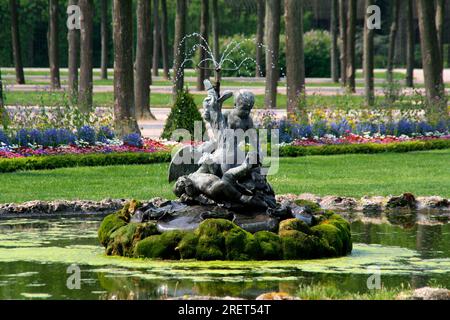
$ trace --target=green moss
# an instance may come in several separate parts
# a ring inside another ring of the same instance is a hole
[[[240,228],[236,227],[225,233],[225,245],[226,259],[229,260],[245,261],[248,260],[256,260],[259,252],[259,247],[257,242],[252,234]]]
[[[282,253],[282,244],[281,240],[279,236],[271,232],[265,231],[261,231],[254,234],[254,237],[258,243],[259,248],[260,250],[259,254],[259,258],[263,260],[275,260],[282,259],[283,254]]]
[[[228,220],[222,219],[208,219],[201,223],[199,227],[196,232],[199,237],[199,241],[197,247],[197,259],[202,260],[221,260],[225,259],[225,239],[224,232],[230,231],[237,226]]]
[[[178,250],[178,243],[182,240],[186,233],[181,231],[170,231],[164,233],[160,235],[154,235],[147,238],[136,243],[134,255],[135,257],[150,258],[156,258],[174,260],[178,260],[181,258],[180,253]]]
[[[142,207],[142,203],[136,200],[132,200],[128,202],[124,205],[124,206],[117,214],[122,217],[123,220],[127,222],[129,222],[131,218],[131,216],[135,213],[138,208]]]
[[[304,242],[307,236],[302,232],[294,230],[286,230],[279,233],[282,241],[283,257],[286,260],[293,260],[298,259],[298,257],[302,252],[301,244]]]
[[[281,241],[282,239],[283,255],[284,259],[290,260],[301,259],[307,259],[329,257],[336,256],[336,250],[324,239],[317,236],[312,235],[308,235],[302,232],[293,230],[287,230],[280,233]]]
[[[311,213],[313,213],[321,211],[321,209],[320,205],[312,201],[299,199],[301,200],[295,200],[294,203],[299,206],[304,207]]]
[[[122,227],[126,225],[126,221],[123,220],[122,216],[116,213],[115,213],[105,217],[100,226],[98,232],[98,237],[101,244],[106,247],[108,244],[110,240],[110,236],[113,232]]]
[[[118,229],[112,233],[110,237],[110,241],[105,252],[109,255],[133,256],[133,251],[135,243],[152,235],[158,234],[155,223],[129,223],[129,224]]]
[[[181,259],[192,259],[196,258],[197,247],[199,240],[199,239],[198,235],[193,232],[188,232],[183,238],[178,245],[178,249],[180,253]]]
[[[293,230],[302,232],[306,234],[311,234],[311,231],[309,227],[305,222],[298,219],[288,219],[280,222],[279,227],[279,232]]]
[[[352,246],[349,223],[341,217],[331,212],[322,212],[321,217],[321,223],[311,228],[298,218],[281,221],[278,235],[267,231],[259,232],[253,235],[227,219],[209,219],[202,222],[194,232],[171,231],[158,236],[155,224],[126,224],[123,220],[140,204],[132,202],[117,214],[108,216],[102,224],[109,225],[108,220],[119,221],[119,227],[109,233],[105,238],[107,250],[107,254],[114,255],[166,259],[194,259],[207,261],[216,260],[228,260],[235,261],[258,260],[293,259],[304,259],[339,256],[351,252]],[[103,227],[101,234],[106,232]]]
[[[323,236],[336,250],[338,255],[344,255],[349,254],[352,250],[352,245],[350,223],[339,215],[331,211],[327,211],[325,215],[327,219],[322,221],[318,226],[311,228],[315,231],[319,231],[319,235]],[[339,240],[334,240],[337,246],[342,242],[342,247],[338,248],[333,245],[333,241],[330,242],[330,239],[334,239],[336,236]],[[330,225],[338,229],[337,233],[334,229],[326,227],[320,227],[320,225]],[[327,235],[327,228],[330,233]]]
[[[342,232],[335,226],[331,224],[323,223],[312,228],[319,236],[327,240],[327,241],[331,247],[333,247],[338,255],[344,255],[346,254],[346,250],[344,246],[344,242]]]

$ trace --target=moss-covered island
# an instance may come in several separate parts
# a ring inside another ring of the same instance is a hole
[[[253,234],[246,231],[231,221],[223,219],[208,219],[203,221],[195,231],[170,231],[162,233],[158,232],[156,222],[136,223],[130,222],[131,218],[136,210],[142,205],[138,202],[132,201],[121,210],[105,217],[98,231],[99,241],[106,249],[106,254],[130,257],[175,260],[185,259],[210,260],[289,260],[323,258],[344,256],[351,253],[352,247],[350,224],[339,215],[327,210],[323,211],[312,204],[307,207],[314,208],[314,218],[311,226],[296,218],[282,220],[279,224],[278,232],[259,231]]]

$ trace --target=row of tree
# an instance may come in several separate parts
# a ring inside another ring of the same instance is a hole
[[[117,114],[121,114],[119,107],[132,110],[124,113],[138,119],[152,117],[149,106],[151,76],[157,76],[160,54],[163,56],[164,76],[169,79],[167,0],[137,0],[136,11],[136,34],[137,42],[134,62],[133,57],[133,5],[132,0],[126,5],[119,1],[114,1],[113,9],[115,80],[115,102]],[[305,75],[303,41],[303,0],[255,0],[257,9],[256,44],[256,76],[260,75],[265,55],[266,92],[265,103],[266,108],[276,108],[277,86],[280,76],[278,67],[282,9],[284,6],[284,20],[286,43],[287,109],[290,114],[298,113],[303,100],[305,84]],[[443,28],[445,0],[392,0],[391,4],[392,12],[387,69],[389,82],[393,81],[393,64],[400,6],[404,3],[408,16],[407,36],[407,85],[413,86],[414,52],[413,10],[417,10],[419,25],[425,82],[429,108],[436,108],[442,116],[446,103],[442,78],[443,62]],[[69,89],[73,97],[77,98],[80,109],[88,113],[92,107],[93,75],[93,19],[94,11],[93,0],[69,0],[68,5],[78,5],[81,10],[81,30],[73,29],[68,32]],[[339,81],[351,92],[355,92],[356,59],[355,55],[358,0],[331,0],[331,73],[334,81]],[[186,52],[186,18],[188,14],[188,4],[186,0],[176,0],[176,13],[174,39],[174,62],[173,67],[174,93],[183,89],[184,83],[183,69]],[[48,45],[52,87],[60,88],[58,41],[58,0],[49,0],[49,22]],[[219,56],[219,17],[218,0],[198,0],[200,4],[200,36],[208,41],[211,24],[214,55]],[[374,102],[374,30],[364,23],[364,45],[363,64],[367,105],[371,106]],[[17,83],[25,83],[21,61],[17,0],[10,0],[12,41],[15,60]],[[102,78],[107,78],[108,18],[108,0],[101,0]],[[203,81],[209,74],[205,61],[198,71],[197,89],[203,90]],[[129,67],[133,74],[133,63],[134,69],[133,81],[120,82],[121,74],[130,70],[121,70],[121,65]],[[364,0],[366,20],[374,13],[369,10],[376,0]],[[127,21],[118,19],[117,13],[130,14]],[[127,48],[120,47],[124,31],[126,35]],[[200,46],[200,62],[206,58],[206,51]],[[131,91],[134,108],[130,108],[130,97],[124,99]],[[117,22],[126,23],[124,30],[121,25],[116,26]],[[152,35],[152,1],[153,7],[153,40]],[[116,30],[122,30],[120,34],[116,35]],[[128,65],[129,58],[133,62]]]

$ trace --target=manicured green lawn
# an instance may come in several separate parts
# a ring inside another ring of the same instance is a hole
[[[68,103],[68,97],[66,93],[62,92],[53,92],[49,91],[33,92],[15,91],[5,93],[5,101],[7,105],[20,105],[25,106],[29,105],[34,106],[38,105],[53,106],[61,106]],[[325,96],[317,95],[311,95],[306,97],[306,103],[309,108],[314,109],[318,107],[323,108],[354,109],[359,109],[364,107],[364,97],[360,96],[344,95]],[[173,105],[173,98],[171,94],[156,93],[152,93],[150,99],[152,108],[167,108]],[[113,92],[102,93],[94,93],[93,99],[96,106],[102,106],[111,107],[113,104]],[[383,108],[391,107],[397,109],[405,108],[409,109],[414,108],[420,108],[420,105],[415,105],[407,102],[411,99],[414,101],[414,97],[410,98],[404,97],[401,103],[398,103],[379,106]],[[278,108],[285,109],[287,101],[286,95],[278,94],[277,99]],[[264,95],[256,95],[255,109],[264,109]],[[201,94],[194,94],[194,100],[200,109],[205,96]],[[233,99],[230,99],[223,104],[225,108],[232,107],[234,103]],[[377,97],[377,102],[382,103],[384,97]]]
[[[284,158],[280,160],[280,169],[278,174],[269,178],[277,194],[292,193],[298,194],[306,192],[322,195],[335,195],[359,197],[366,195],[381,195],[400,194],[404,192],[411,192],[417,195],[438,195],[450,197],[450,149],[436,151],[366,155],[313,156],[301,158]],[[128,198],[147,199],[158,196],[169,198],[174,198],[166,179],[168,164],[156,164],[154,165],[78,168],[61,169],[49,171],[32,171],[0,174],[0,203],[34,200],[69,199],[87,199],[98,200],[106,198]]]
[[[14,91],[5,93],[5,101],[7,105],[22,105],[26,106],[29,105],[33,106],[37,105],[54,106],[58,106],[65,105],[69,100],[67,94],[60,92],[52,92],[48,91],[42,92],[30,92]],[[173,98],[171,94],[156,93],[152,93],[150,99],[152,108],[171,107],[173,104]],[[112,106],[114,101],[112,92],[108,92],[106,93],[102,92],[93,94],[93,101],[96,106]],[[281,108],[285,108],[286,104],[286,96],[278,93],[277,103]],[[262,108],[264,105],[264,95],[256,95],[256,104],[257,108]],[[195,94],[193,99],[200,108],[205,97],[206,96]],[[224,105],[226,107],[232,107],[234,102],[233,99],[229,99]]]

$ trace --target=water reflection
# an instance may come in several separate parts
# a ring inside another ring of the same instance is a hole
[[[301,285],[321,285],[333,287],[350,292],[367,292],[367,274],[303,272],[298,269],[283,271],[283,277],[275,277],[269,273],[261,273],[255,274],[250,270],[246,273],[236,275],[230,274],[224,278],[222,274],[207,277],[197,276],[186,277],[178,270],[177,274],[164,273],[158,277],[150,270],[138,270],[104,266],[102,270],[87,266],[80,266],[82,271],[82,290],[71,290],[66,287],[67,273],[67,265],[60,263],[15,261],[13,262],[0,262],[0,299],[52,298],[56,299],[163,299],[187,295],[206,296],[229,296],[247,298],[254,298],[262,293],[273,291],[282,291],[295,295]],[[65,218],[67,219],[15,220],[0,221],[0,246],[7,250],[12,250],[26,246],[43,248],[62,247],[72,245],[97,245],[96,232],[100,219]],[[438,225],[420,225],[407,223],[401,226],[381,223],[381,219],[378,223],[364,223],[357,221],[352,223],[353,239],[355,243],[377,244],[388,247],[393,246],[416,250],[420,259],[431,259],[450,258],[450,224]],[[424,264],[422,273],[389,274],[381,276],[384,288],[420,287],[432,284],[450,288],[450,278],[446,272],[429,274]]]

